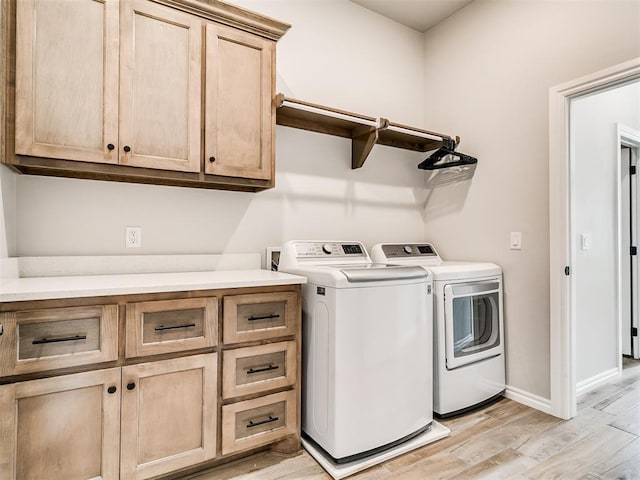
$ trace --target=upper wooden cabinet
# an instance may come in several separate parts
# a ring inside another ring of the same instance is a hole
[[[107,144],[118,145],[118,55],[119,21],[117,1],[19,0],[17,4],[16,71],[16,118],[15,153],[20,154],[89,162],[118,163],[117,151],[108,150]]]
[[[12,69],[6,74],[7,106],[4,125],[15,130],[15,144],[7,137],[3,161],[22,173],[251,191],[274,187],[274,147],[275,113],[274,96],[275,42],[290,26],[225,3],[193,0],[10,0],[16,11],[15,37],[12,28],[0,24],[2,38],[15,47],[15,92]],[[15,111],[9,103],[15,93]]]
[[[275,111],[272,101],[273,94],[274,46],[272,42],[251,34],[215,24],[209,23],[206,27],[206,68],[205,87],[206,91],[205,126],[205,173],[267,180],[272,178],[274,153],[273,146]]]
[[[197,17],[145,0],[122,0],[120,21],[120,163],[134,166],[193,172],[200,171],[201,67],[201,20]]]

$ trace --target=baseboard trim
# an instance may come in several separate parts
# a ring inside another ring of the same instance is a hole
[[[505,392],[504,396],[510,399],[522,404],[546,413],[552,415],[551,402],[550,400],[512,386],[507,386]]]
[[[620,371],[617,367],[612,369],[608,370],[577,383],[576,388],[576,396],[578,396],[596,388],[609,381],[620,374]]]

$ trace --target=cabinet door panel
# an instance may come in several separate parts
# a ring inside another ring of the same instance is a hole
[[[124,0],[121,21],[121,62],[120,163],[127,165],[172,170],[196,172],[200,170],[201,66],[202,23],[197,17],[143,0]],[[124,150],[125,146],[130,148],[129,153]]]
[[[3,413],[0,425],[0,478],[23,480],[32,479],[66,480],[73,479],[118,479],[120,415],[120,368],[109,369],[0,386],[0,409]],[[111,387],[116,389],[112,394],[107,390]]]
[[[123,367],[121,478],[134,479],[145,479],[208,460],[215,457],[216,443],[217,356],[213,353]]]
[[[117,145],[118,65],[118,0],[51,0],[45,1],[21,0],[17,2],[16,53],[16,153],[37,156],[106,163],[117,163],[117,152],[107,149],[107,143]]]
[[[276,122],[272,105],[274,48],[272,42],[250,34],[214,24],[207,24],[206,37],[206,60],[205,159],[205,173],[259,179],[270,179],[273,171],[273,126]]]

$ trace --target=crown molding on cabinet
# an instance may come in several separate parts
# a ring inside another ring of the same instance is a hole
[[[152,0],[153,2],[164,4],[183,11],[196,15],[239,29],[276,41],[280,39],[291,26],[291,25],[269,17],[232,5],[215,0]]]

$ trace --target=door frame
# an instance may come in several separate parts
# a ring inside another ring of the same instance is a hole
[[[574,288],[572,275],[565,275],[565,267],[572,268],[574,256],[571,226],[571,184],[569,123],[570,104],[572,100],[580,96],[611,88],[640,78],[640,57],[634,59],[551,88],[549,96],[549,227],[550,245],[549,272],[550,294],[550,391],[551,414],[564,419],[569,419],[577,414],[575,353],[576,349],[575,339],[576,329]]]
[[[639,131],[619,123],[617,125],[617,166],[618,170],[617,175],[618,180],[617,185],[618,217],[618,236],[622,239],[622,229],[630,227],[628,223],[622,216],[623,188],[630,188],[622,185],[622,159],[621,150],[623,146],[631,149],[630,163],[635,159],[637,166],[638,160],[638,152],[640,152],[640,131]],[[618,248],[618,265],[619,276],[618,281],[621,286],[625,285],[622,276],[622,262],[629,260],[629,252],[622,248]],[[622,371],[622,314],[619,308],[620,314],[618,324],[618,370]],[[631,339],[634,358],[638,358],[638,349],[637,340],[634,345],[633,339]],[[640,316],[640,310],[637,305],[638,297],[637,295],[633,304],[636,311],[636,315]],[[635,180],[635,192],[637,196],[640,192],[639,188],[637,174]],[[636,266],[636,283],[632,283],[632,286],[638,287],[637,280],[640,276],[640,272]],[[635,244],[637,245],[640,241],[638,237],[638,223],[636,223],[636,233]],[[640,213],[636,207],[635,212],[636,219],[640,219]],[[623,300],[622,292],[619,293],[620,306]],[[633,318],[634,312],[631,310],[631,322],[633,325]],[[634,201],[633,195],[631,195],[630,202]]]

